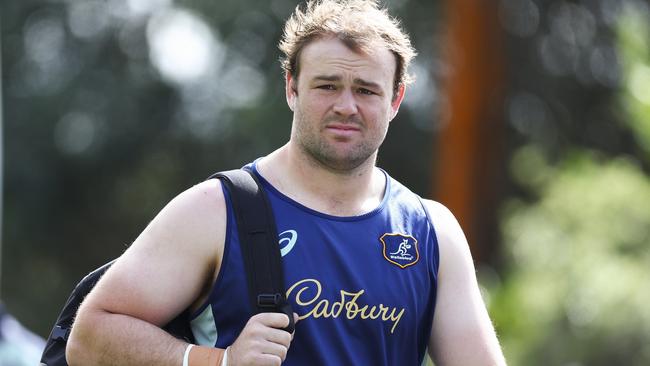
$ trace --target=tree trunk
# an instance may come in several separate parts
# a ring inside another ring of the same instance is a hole
[[[498,19],[498,8],[494,2],[477,0],[447,0],[444,7],[446,24],[444,57],[451,72],[445,81],[443,93],[449,97],[449,112],[437,137],[437,157],[434,161],[435,178],[433,182],[435,197],[456,215],[468,238],[475,261],[485,261],[491,259],[496,247],[497,231],[497,206],[502,177],[503,103],[504,85],[502,31]]]

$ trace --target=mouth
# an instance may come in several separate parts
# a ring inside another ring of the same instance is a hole
[[[333,124],[330,124],[326,125],[326,129],[331,130],[345,132],[351,131],[350,132],[356,131],[360,131],[360,128],[353,124],[352,124],[331,123]]]

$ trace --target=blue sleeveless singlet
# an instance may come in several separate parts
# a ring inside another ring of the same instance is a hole
[[[359,216],[337,217],[321,213],[306,207],[282,194],[261,177],[252,165],[266,190],[274,213],[279,235],[288,298],[300,318],[284,365],[420,365],[423,361],[430,334],[436,297],[436,283],[439,257],[435,231],[420,198],[384,172],[387,181],[383,201],[374,211]],[[198,344],[225,348],[233,343],[251,315],[245,274],[236,227],[228,193],[224,191],[228,208],[227,229],[223,258],[220,270],[208,300],[193,316],[192,327]]]

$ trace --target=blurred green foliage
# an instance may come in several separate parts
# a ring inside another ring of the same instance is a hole
[[[617,19],[616,30],[622,77],[622,87],[609,104],[623,116],[621,126],[627,126],[638,144],[630,144],[627,149],[616,151],[574,148],[553,154],[534,141],[516,150],[511,159],[512,177],[526,193],[505,201],[501,213],[505,260],[502,281],[491,285],[491,313],[500,331],[501,341],[511,365],[650,365],[650,208],[650,177],[646,169],[650,150],[650,54],[648,41],[650,34],[647,6],[637,2],[626,2]],[[633,154],[640,147],[646,154]],[[584,127],[589,130],[591,121],[585,121]]]
[[[646,11],[638,11],[636,7],[626,6],[618,23],[619,49],[623,59],[624,87],[621,96],[621,102],[630,118],[625,119],[634,131],[640,146],[645,150],[646,159],[650,160],[650,14]]]
[[[650,276],[650,264],[650,180],[634,161],[623,158],[606,158],[594,153],[578,152],[569,155],[557,166],[549,166],[539,150],[533,147],[524,147],[513,157],[513,170],[522,183],[539,195],[539,200],[532,203],[513,198],[504,205],[502,226],[506,252],[511,262],[505,281],[493,298],[492,313],[501,330],[501,339],[511,365],[610,365],[614,364],[647,365],[650,361]]]

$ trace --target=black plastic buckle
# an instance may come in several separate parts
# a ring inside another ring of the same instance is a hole
[[[275,308],[282,303],[282,298],[281,294],[277,293],[275,294],[259,294],[257,298],[257,304],[259,307],[266,308]]]

